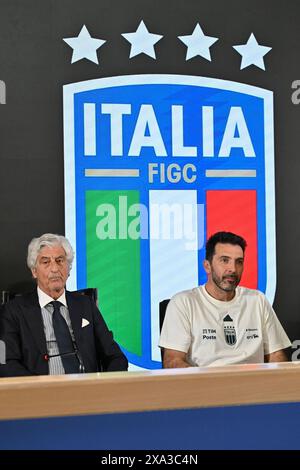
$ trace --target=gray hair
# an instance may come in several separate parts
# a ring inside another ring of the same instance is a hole
[[[37,258],[40,250],[46,246],[51,247],[58,246],[56,245],[61,245],[65,251],[68,264],[70,271],[74,257],[74,252],[72,247],[69,241],[63,236],[55,234],[47,233],[37,238],[33,238],[28,246],[27,265],[29,269],[33,269],[36,265]]]

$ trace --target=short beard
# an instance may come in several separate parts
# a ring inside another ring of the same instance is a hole
[[[240,280],[236,277],[238,276],[234,276],[235,282],[234,284],[229,284],[229,285],[224,287],[222,284],[223,280],[224,279],[220,280],[220,278],[216,276],[214,272],[212,272],[212,279],[218,288],[226,292],[231,292],[235,291],[236,288],[239,283]],[[230,276],[225,276],[228,277]]]

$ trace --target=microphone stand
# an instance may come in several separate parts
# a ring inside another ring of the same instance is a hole
[[[76,347],[75,346],[75,350],[72,352],[63,353],[52,355],[45,354],[44,357],[44,358],[46,361],[50,361],[48,360],[55,357],[65,357],[75,355],[79,363],[79,373],[85,373],[85,369],[81,354],[80,353]]]

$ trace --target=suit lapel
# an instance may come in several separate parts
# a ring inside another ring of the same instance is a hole
[[[78,301],[79,299],[75,296],[70,293],[71,292],[66,292],[66,298],[70,317],[74,335],[75,336],[75,340],[77,344],[80,342],[81,338],[82,322],[83,314],[82,307],[82,303]]]
[[[45,335],[43,322],[40,305],[39,305],[37,293],[35,292],[28,297],[27,301],[24,305],[24,316],[27,323],[32,333],[32,335],[39,349],[42,354],[46,354],[47,352],[46,340]]]

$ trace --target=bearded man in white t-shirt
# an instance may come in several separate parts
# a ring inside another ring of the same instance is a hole
[[[238,286],[244,269],[244,256],[247,242],[241,237],[230,232],[218,232],[210,237],[206,245],[206,258],[204,262],[204,268],[207,274],[207,284],[177,294],[169,301],[162,329],[159,345],[164,350],[163,368],[177,368],[195,366],[219,366],[233,364],[273,362],[280,362],[288,360],[283,349],[288,348],[291,344],[273,309],[264,295],[260,291]]]

